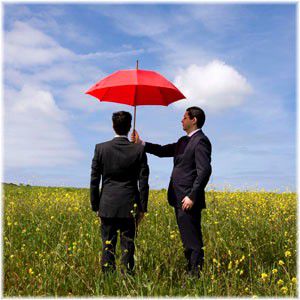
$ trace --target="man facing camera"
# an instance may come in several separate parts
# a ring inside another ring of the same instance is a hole
[[[133,144],[128,140],[127,136],[131,126],[131,122],[132,118],[129,112],[121,111],[113,113],[112,117],[113,127],[116,134],[112,140],[102,143],[96,145],[92,162],[91,170],[90,193],[90,198],[92,210],[97,212],[101,220],[101,231],[103,246],[101,264],[103,272],[115,269],[115,250],[117,241],[118,231],[120,231],[120,242],[122,253],[122,271],[133,271],[134,265],[134,240],[137,226],[147,209],[149,190],[148,182],[149,172],[145,150],[142,145]],[[99,194],[99,185],[102,177],[101,190]]]
[[[174,157],[174,165],[168,190],[168,200],[170,205],[174,207],[177,222],[184,248],[184,252],[188,262],[188,270],[190,274],[199,276],[199,271],[203,268],[204,256],[201,226],[201,210],[206,207],[204,190],[207,184],[211,174],[211,143],[201,129],[205,122],[205,115],[202,109],[198,107],[189,107],[186,111],[181,122],[184,130],[187,134],[179,139],[176,143],[168,144],[163,146],[142,141],[137,132],[133,133],[131,137],[136,143],[145,145],[145,151],[160,157]]]

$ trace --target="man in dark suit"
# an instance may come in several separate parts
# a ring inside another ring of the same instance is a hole
[[[102,143],[96,145],[91,167],[90,198],[92,210],[96,212],[101,219],[101,231],[103,246],[101,264],[103,272],[115,269],[115,251],[117,240],[118,231],[120,231],[120,241],[122,253],[122,272],[127,271],[132,271],[134,267],[134,240],[136,232],[136,226],[142,218],[147,209],[149,189],[148,183],[149,169],[147,162],[147,157],[143,146],[131,143],[127,137],[129,131],[131,127],[131,122],[132,118],[130,113],[123,111],[113,113],[112,119],[114,132],[115,130],[116,135],[112,140]],[[102,176],[102,182],[101,191],[99,194],[99,185]]]
[[[145,145],[145,151],[160,157],[174,157],[174,165],[168,190],[168,200],[170,205],[174,207],[177,222],[184,248],[184,252],[188,262],[188,272],[199,277],[199,271],[203,268],[204,258],[203,243],[201,227],[201,210],[206,208],[204,190],[210,177],[212,171],[211,166],[211,143],[201,129],[205,122],[205,115],[202,109],[198,107],[189,107],[186,111],[182,120],[183,129],[188,134],[180,138],[176,143],[168,144],[163,146],[142,141],[137,132],[133,133],[131,137],[136,143]]]

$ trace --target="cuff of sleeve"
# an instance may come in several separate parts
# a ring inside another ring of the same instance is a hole
[[[193,195],[194,194],[191,194],[186,196],[190,198],[189,199],[193,202],[194,202]]]

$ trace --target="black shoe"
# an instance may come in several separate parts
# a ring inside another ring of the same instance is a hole
[[[200,276],[200,272],[202,272],[203,268],[203,261],[202,263],[198,264],[200,265],[192,266],[188,273],[189,275],[190,276],[199,278]]]

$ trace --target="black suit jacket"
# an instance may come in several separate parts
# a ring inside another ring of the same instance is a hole
[[[147,208],[149,189],[148,181],[149,173],[149,168],[147,162],[147,157],[143,146],[130,143],[128,139],[124,137],[116,137],[113,140],[98,144],[95,147],[94,157],[92,161],[91,171],[90,192],[90,196],[91,206],[93,211],[99,211],[98,215],[101,217],[116,217],[123,218],[132,217],[132,210],[134,210],[134,203],[137,203],[137,209],[142,212],[146,212]],[[102,176],[102,182],[101,191],[99,194],[99,185]]]
[[[189,138],[186,136],[182,137],[175,143],[162,146],[157,144],[145,143],[145,151],[160,157],[174,157],[174,165],[168,189],[168,200],[170,204],[175,207],[181,207],[183,198],[187,195],[194,203],[194,208],[206,208],[205,199],[205,194],[204,190],[210,177],[212,171],[211,166],[211,144],[209,140],[205,135],[201,129]]]

